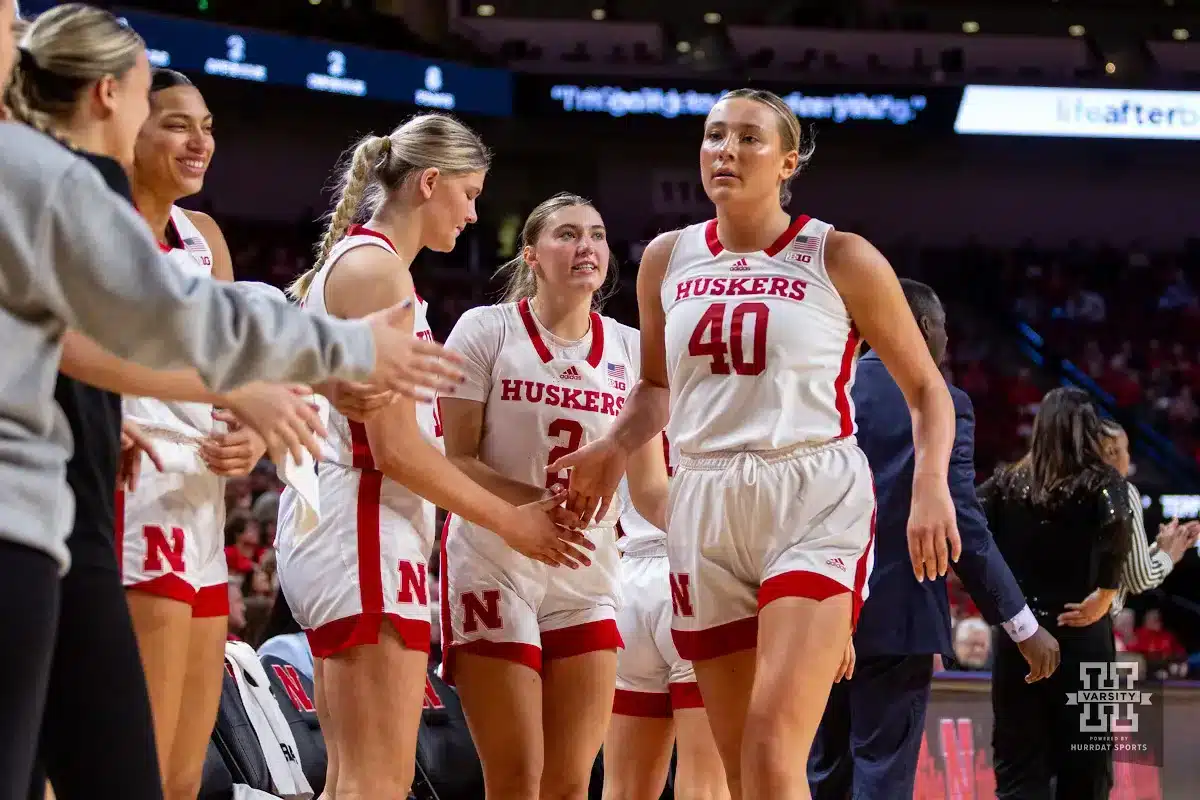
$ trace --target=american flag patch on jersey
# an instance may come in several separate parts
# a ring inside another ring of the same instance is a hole
[[[204,253],[208,251],[208,247],[203,239],[199,237],[189,237],[182,239],[182,243],[186,251],[196,253]]]
[[[801,234],[796,236],[790,248],[796,251],[814,253],[818,252],[820,244],[820,237]]]
[[[624,365],[620,365],[609,362],[606,365],[607,376],[611,379],[624,381],[626,377],[626,370]]]

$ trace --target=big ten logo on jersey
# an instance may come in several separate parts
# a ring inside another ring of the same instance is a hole
[[[659,214],[703,215],[711,217],[712,209],[711,203],[694,169],[656,169],[651,172],[651,195],[653,211]]]
[[[673,615],[679,617],[694,617],[694,608],[690,592],[690,575],[683,573],[677,573],[671,572],[669,578]]]
[[[181,573],[186,570],[184,552],[185,536],[182,528],[172,526],[168,529],[155,525],[144,525],[142,531],[146,546],[146,552],[143,564],[143,572],[164,572],[164,561],[172,572]]]
[[[271,668],[290,701],[296,710],[305,713],[316,713],[315,704],[302,682],[298,671],[292,664],[272,664]]]
[[[482,627],[488,630],[499,630],[503,628],[503,622],[500,605],[501,595],[498,589],[488,589],[481,592],[466,592],[461,597],[463,616],[463,631],[468,634],[477,632]]]
[[[399,589],[397,598],[398,602],[407,604],[428,605],[428,592],[427,567],[425,563],[400,560],[398,563]]]
[[[784,256],[785,261],[802,264],[809,264],[819,253],[822,240],[820,236],[813,236],[802,234],[798,234],[789,246],[788,251]]]
[[[627,377],[625,365],[606,362],[606,376],[609,384],[614,390],[625,392],[628,386],[627,381]]]

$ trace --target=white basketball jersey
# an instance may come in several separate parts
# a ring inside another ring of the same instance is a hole
[[[624,505],[619,522],[620,539],[616,542],[621,553],[633,556],[658,550],[665,556],[666,533],[648,521],[637,511],[632,502],[627,476],[622,479],[618,489],[618,499]],[[664,432],[661,437],[669,476],[674,472],[673,466],[678,460],[677,453]]]
[[[207,435],[213,431],[212,405],[189,402],[165,401],[153,398],[125,396],[123,400],[123,414],[148,425],[152,434],[156,423],[177,433],[199,438]],[[206,240],[182,209],[173,206],[170,213],[169,232],[173,231],[180,247],[160,243],[160,247],[171,264],[185,275],[212,277],[213,254]]]
[[[609,431],[640,373],[640,347],[638,331],[592,312],[590,334],[579,342],[568,343],[557,340],[538,323],[526,299],[513,303],[474,308],[462,316],[447,340],[447,346],[468,357],[468,380],[455,396],[487,403],[479,457],[503,476],[538,486],[566,488],[568,472],[548,476],[545,466]],[[604,522],[614,524],[621,512],[615,501]]]
[[[328,435],[322,447],[322,460],[360,469],[375,469],[364,426],[347,418],[329,405],[327,401],[319,404]],[[325,299],[325,289],[328,275],[338,259],[351,250],[365,246],[379,247],[398,257],[395,248],[386,236],[360,225],[352,225],[345,236],[333,248],[321,269],[315,277],[301,305],[308,311],[328,315]],[[417,421],[424,437],[439,450],[443,450],[441,425],[435,402],[416,404]],[[433,340],[433,335],[427,320],[428,304],[417,296],[414,320],[414,333],[419,339]]]
[[[668,437],[681,453],[702,453],[729,450],[772,450],[803,443],[815,444],[853,435],[856,430],[851,396],[860,339],[845,307],[824,266],[825,241],[832,226],[801,215],[769,249],[748,253],[727,252],[718,240],[716,220],[689,226],[680,232],[662,283],[661,298],[666,317],[666,351],[671,403]]]

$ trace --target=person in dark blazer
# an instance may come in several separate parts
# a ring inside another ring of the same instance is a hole
[[[930,692],[935,654],[952,655],[951,622],[945,578],[925,580],[911,560],[907,533],[914,465],[913,435],[908,403],[879,358],[869,352],[861,358],[852,392],[858,426],[858,444],[867,456],[874,475],[877,497],[876,554],[867,597],[853,639],[855,657],[844,679],[834,685],[809,758],[808,773],[813,800],[894,800],[913,796],[917,761]],[[958,421],[948,474],[963,550],[953,567],[988,623],[1003,626],[1030,665],[1029,682],[1048,677],[1059,664],[1058,642],[1037,624],[1013,576],[994,543],[976,493],[974,462],[974,411],[969,397],[957,387],[949,386]],[[900,281],[935,361],[943,360],[947,343],[945,311],[931,287],[908,279]]]

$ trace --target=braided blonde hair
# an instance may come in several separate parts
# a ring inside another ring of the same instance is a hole
[[[356,220],[372,216],[387,198],[411,178],[430,168],[437,168],[442,175],[453,176],[489,169],[491,156],[478,134],[459,120],[447,114],[427,113],[412,117],[387,136],[370,135],[358,141],[343,157],[336,205],[329,215],[325,232],[315,249],[315,265],[299,276],[287,289],[294,299],[301,300],[306,296],[315,277],[324,266],[332,249]]]
[[[535,246],[554,214],[563,209],[582,206],[594,208],[593,204],[588,198],[562,191],[537,205],[526,219],[517,242],[516,256],[496,269],[496,276],[507,275],[501,302],[506,303],[535,297],[537,289],[537,278],[524,256],[526,248]],[[617,276],[617,261],[610,251],[608,269],[604,286],[593,295],[593,308],[598,310],[606,299],[615,291]]]
[[[57,126],[72,114],[85,87],[107,76],[121,77],[133,67],[145,46],[141,37],[120,22],[109,12],[79,3],[72,3],[52,8],[25,25],[19,41],[20,52],[4,102],[15,119],[57,138],[64,138]]]
[[[780,206],[787,207],[792,198],[791,183],[810,161],[815,151],[815,142],[811,136],[805,138],[803,129],[793,110],[776,94],[767,90],[743,88],[725,92],[718,101],[730,99],[747,99],[765,105],[773,111],[778,118],[778,128],[782,153],[788,153],[795,150],[798,154],[797,165],[792,174],[782,181],[779,191]]]

